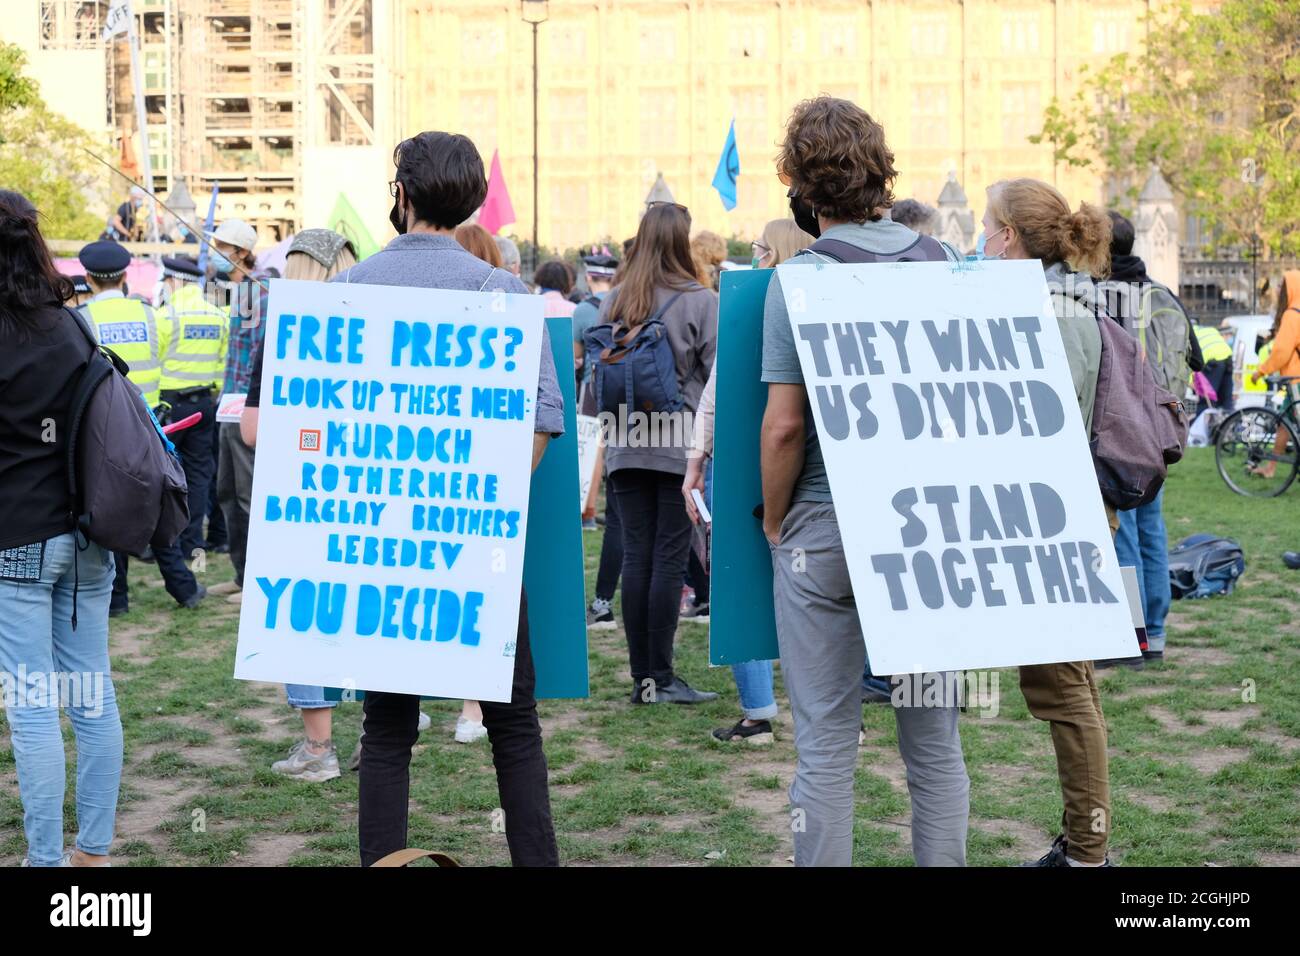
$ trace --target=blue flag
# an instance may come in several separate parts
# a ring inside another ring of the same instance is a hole
[[[209,256],[209,250],[210,242],[209,237],[214,228],[215,215],[220,184],[214,183],[212,190],[209,206],[203,228],[203,234],[199,239],[200,249],[197,264],[201,277],[200,281],[206,285],[206,269]]]
[[[733,118],[712,184],[719,194],[725,209],[732,210],[737,204],[737,182],[740,171],[740,164],[735,135],[735,123]]]

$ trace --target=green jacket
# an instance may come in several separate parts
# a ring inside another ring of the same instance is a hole
[[[1098,300],[1097,288],[1087,273],[1070,273],[1062,263],[1056,263],[1044,269],[1068,361],[1076,395],[1083,418],[1086,433],[1090,436],[1094,409],[1102,346],[1095,310]]]

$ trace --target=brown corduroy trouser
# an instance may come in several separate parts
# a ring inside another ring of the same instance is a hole
[[[1080,863],[1097,864],[1105,861],[1110,829],[1110,800],[1108,774],[1107,733],[1092,661],[1024,666],[1020,667],[1020,686],[1030,711],[1035,718],[1049,722],[1056,756],[1064,806],[1063,829],[1067,839],[1069,856]]]

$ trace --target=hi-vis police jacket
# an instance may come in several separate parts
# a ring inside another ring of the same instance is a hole
[[[1219,361],[1225,361],[1232,358],[1233,354],[1232,349],[1216,327],[1200,325],[1195,330],[1201,349],[1204,362]]]
[[[172,294],[166,306],[171,328],[169,344],[162,352],[161,390],[165,391],[190,389],[203,386],[220,389],[224,376],[229,330],[228,313],[205,300],[198,283],[184,285]]]
[[[158,322],[154,310],[142,301],[124,296],[120,289],[109,289],[97,295],[81,307],[94,328],[100,344],[108,347],[129,366],[128,378],[139,388],[150,406],[157,406],[160,400],[161,356],[168,347],[171,331],[170,322]]]

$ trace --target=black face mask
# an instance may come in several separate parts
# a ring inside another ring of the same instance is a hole
[[[790,209],[798,227],[802,230],[815,238],[820,237],[820,224],[811,206],[800,198],[795,189],[791,188],[787,194],[790,201]]]
[[[399,199],[395,199],[393,206],[389,214],[389,220],[396,232],[400,235],[407,233],[405,218],[401,213]]]

